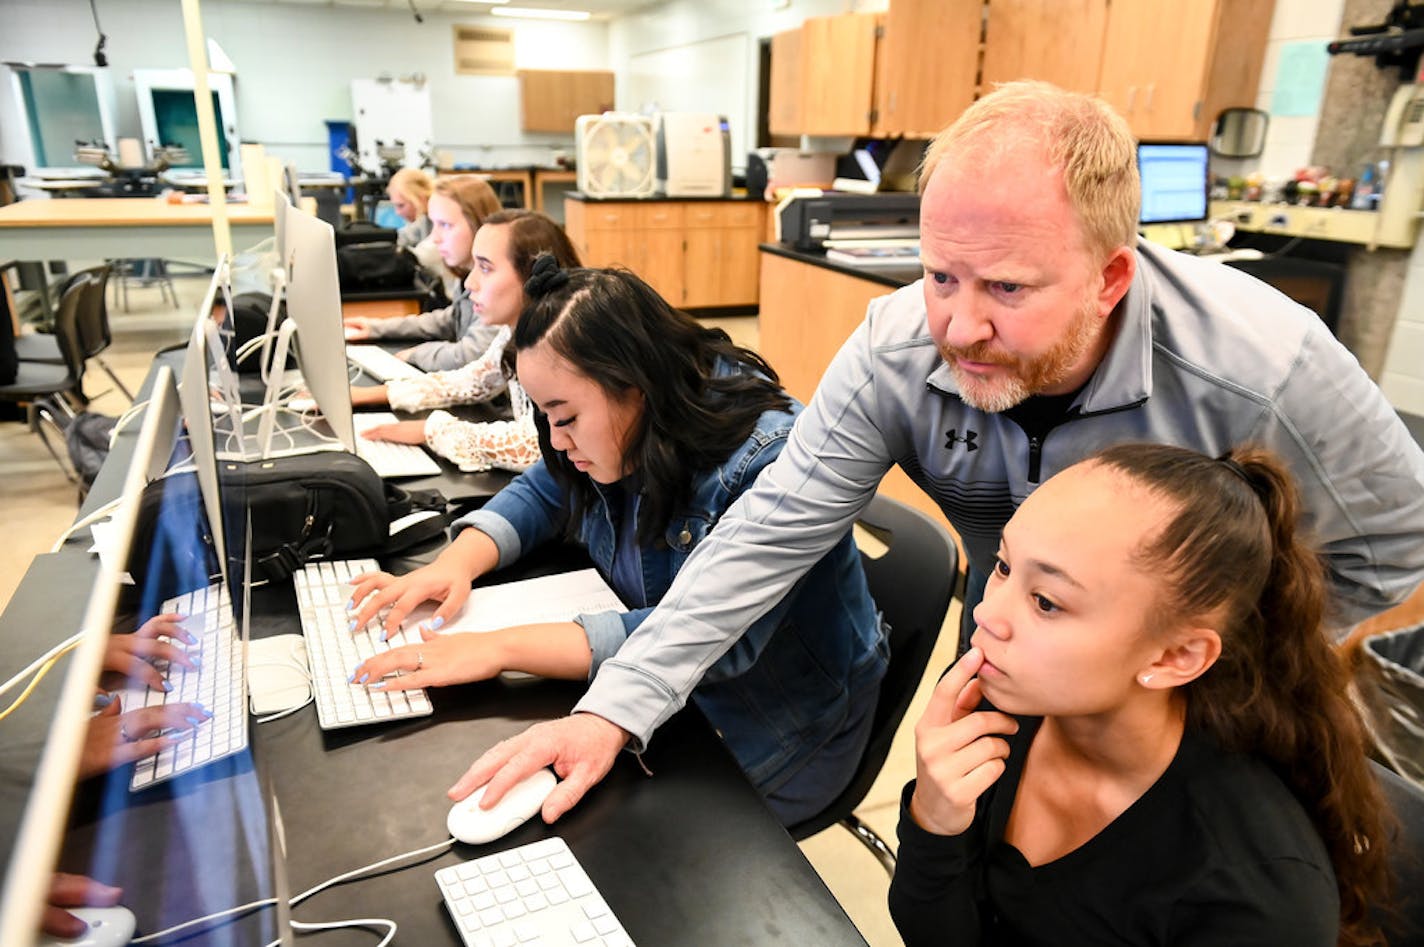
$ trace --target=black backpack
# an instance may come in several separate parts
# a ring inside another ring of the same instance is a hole
[[[257,291],[237,293],[232,299],[231,332],[223,335],[227,349],[228,360],[235,372],[254,375],[260,371],[259,353],[255,352],[239,361],[236,354],[247,342],[260,336],[267,331],[267,322],[272,300],[271,294]],[[279,305],[273,328],[274,332],[287,318],[286,303],[284,299]],[[294,355],[289,350],[285,368],[296,368]]]
[[[351,243],[336,250],[339,280],[342,292],[414,288],[417,266],[415,258],[408,250],[386,242]]]

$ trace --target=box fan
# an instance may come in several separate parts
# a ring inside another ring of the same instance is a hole
[[[652,118],[628,113],[606,112],[599,115],[582,115],[576,122],[577,188],[588,197],[609,198],[642,197],[652,195],[655,190],[656,153]]]

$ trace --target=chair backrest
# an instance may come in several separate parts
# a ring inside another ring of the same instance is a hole
[[[1295,301],[1315,311],[1332,333],[1337,333],[1344,295],[1345,269],[1342,265],[1325,262],[1288,257],[1267,257],[1255,260],[1244,259],[1227,261],[1227,265],[1241,270],[1274,287]]]
[[[1387,943],[1393,947],[1404,945],[1424,945],[1424,790],[1386,767],[1372,761],[1371,766],[1398,823],[1399,828],[1393,839],[1388,855],[1394,883],[1394,902],[1388,910],[1376,911],[1375,918],[1384,932]]]
[[[77,389],[84,373],[85,355],[79,328],[80,309],[90,291],[91,279],[86,274],[70,280],[60,299],[55,315],[53,331],[67,370]]]
[[[959,581],[958,551],[948,531],[929,516],[898,501],[876,495],[859,519],[860,524],[889,548],[878,559],[862,554],[862,562],[873,598],[889,626],[890,658],[876,707],[870,739],[850,783],[842,793],[819,814],[788,829],[795,839],[804,839],[847,817],[863,800],[881,770],[897,730],[922,679]]]
[[[112,337],[108,321],[106,298],[107,285],[111,269],[108,263],[77,272],[70,280],[70,285],[84,285],[84,290],[78,307],[78,334],[84,357],[91,358],[98,355],[108,348],[112,341]]]

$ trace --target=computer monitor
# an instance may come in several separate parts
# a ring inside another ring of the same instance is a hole
[[[1141,141],[1137,146],[1137,161],[1141,183],[1141,204],[1138,223],[1145,225],[1205,221],[1208,215],[1209,171],[1209,152],[1206,143]]]
[[[9,860],[0,901],[0,944],[17,945],[33,943],[65,832],[66,820],[77,780],[104,654],[119,606],[124,567],[134,533],[140,496],[160,453],[165,459],[173,444],[164,435],[163,424],[173,422],[171,373],[161,367],[154,388],[154,400],[145,418],[113,518],[112,544],[115,554],[101,560],[64,681],[54,709],[39,764]]]
[[[288,249],[285,258],[287,315],[295,323],[299,364],[308,389],[333,433],[351,453],[356,450],[335,246],[334,230],[329,224],[288,204],[285,211],[284,238]]]

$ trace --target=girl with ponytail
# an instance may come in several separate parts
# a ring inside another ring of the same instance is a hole
[[[1326,594],[1321,563],[1296,530],[1299,498],[1283,464],[1265,451],[1239,448],[1215,460],[1179,447],[1127,444],[1106,450],[1050,479],[1026,500],[1006,526],[970,649],[942,679],[916,729],[917,775],[902,795],[899,861],[890,894],[891,913],[907,943],[1361,945],[1379,942],[1367,910],[1387,889],[1385,807],[1364,758],[1363,729],[1346,694],[1347,672],[1324,632]]]

